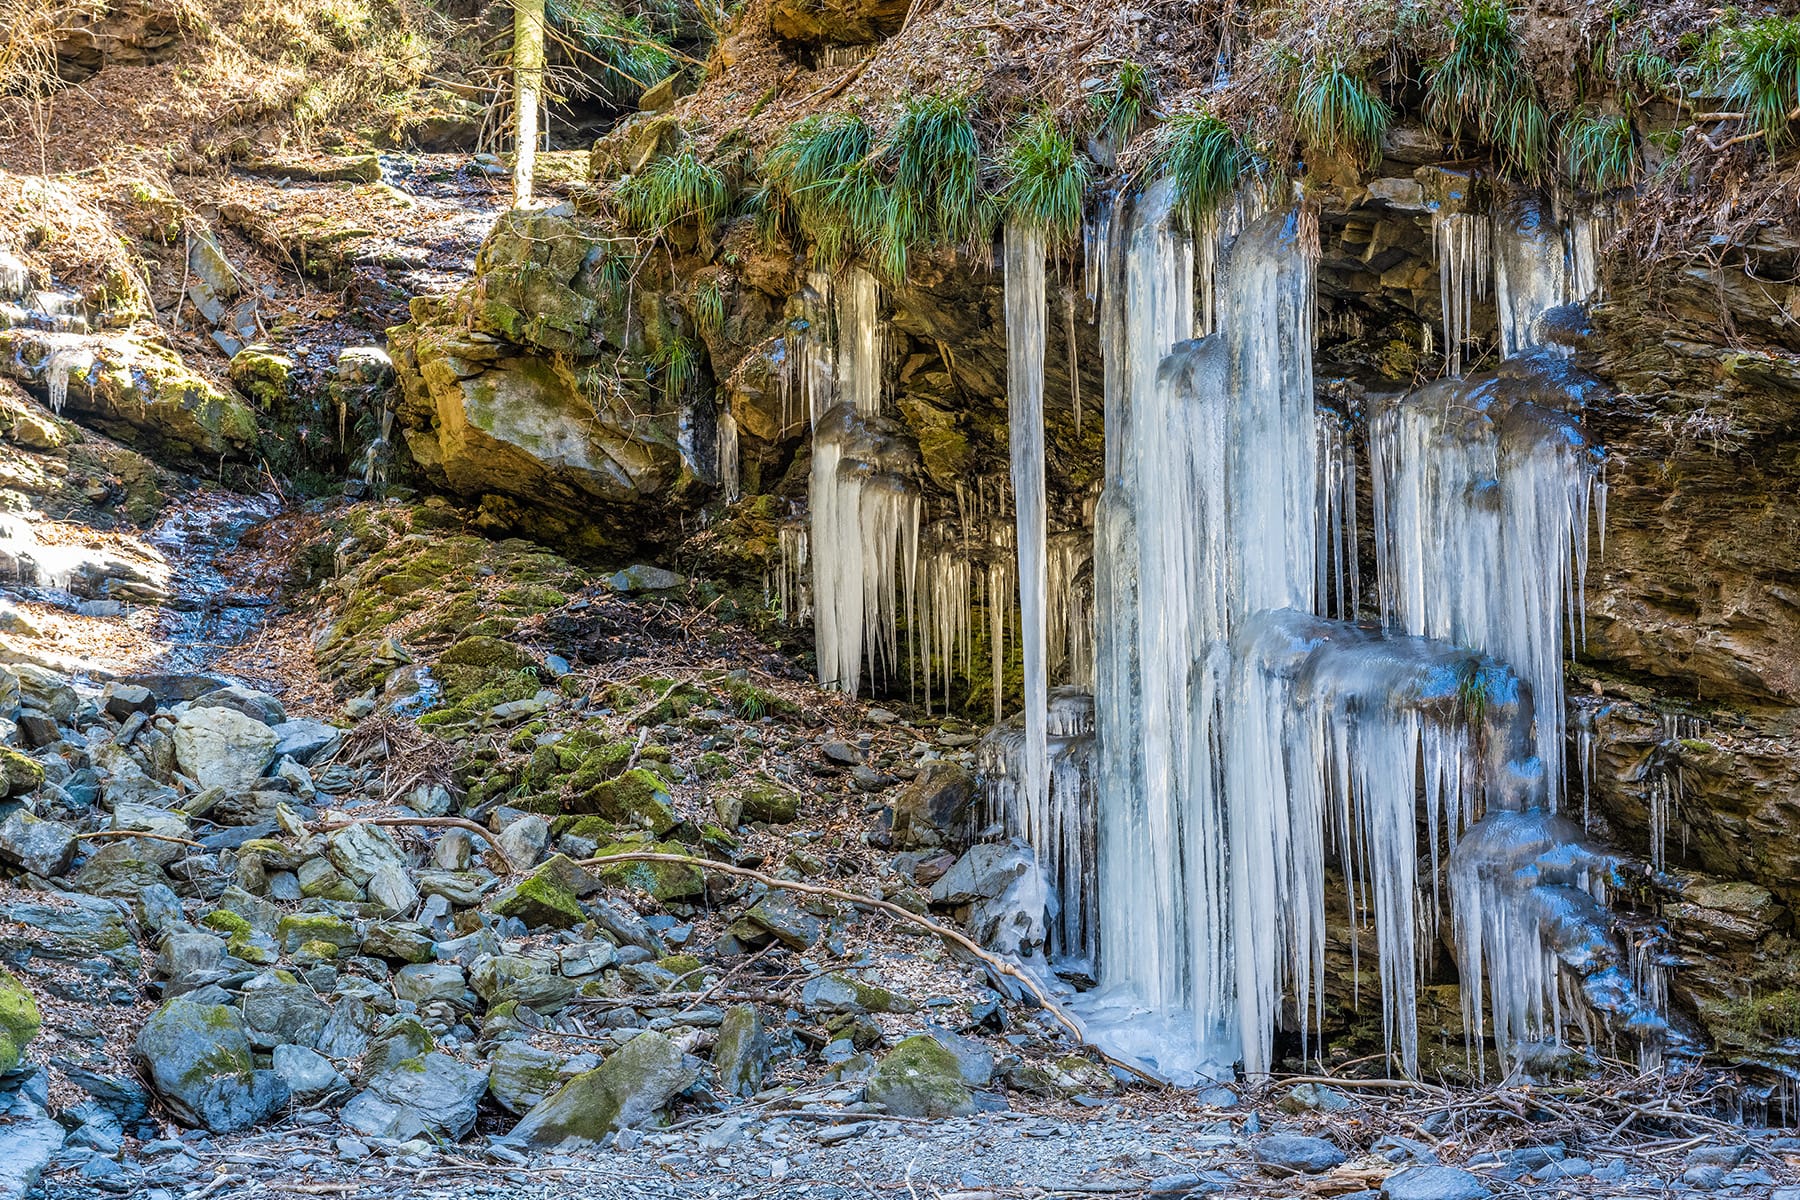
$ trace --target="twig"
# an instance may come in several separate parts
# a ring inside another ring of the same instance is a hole
[[[972,955],[992,970],[1017,981],[1079,1041],[1109,1063],[1159,1088],[1170,1086],[1168,1081],[1134,1064],[1115,1058],[1091,1043],[1079,1022],[1030,974],[1011,961],[987,951],[965,933],[911,911],[895,903],[819,884],[782,879],[751,869],[683,855],[652,852],[628,852],[581,860],[581,866],[598,866],[631,861],[669,863],[748,879],[770,888],[830,898],[862,908],[883,912],[898,920],[933,933]]]
[[[1276,1088],[1286,1088],[1309,1084],[1318,1084],[1332,1087],[1378,1089],[1411,1090],[1442,1096],[1449,1094],[1444,1088],[1419,1081],[1387,1078],[1375,1079],[1344,1078],[1329,1076],[1301,1076],[1284,1078],[1274,1082],[1272,1086]]]
[[[463,818],[446,817],[391,817],[369,818],[325,823],[319,822],[306,826],[311,831],[325,833],[360,825],[413,827],[457,828],[479,836],[485,840],[510,868],[517,869],[494,834],[477,823]]]
[[[182,845],[204,850],[208,849],[201,842],[170,835],[164,835],[143,831],[119,829],[108,829],[75,834],[75,840],[117,837],[139,838]]]

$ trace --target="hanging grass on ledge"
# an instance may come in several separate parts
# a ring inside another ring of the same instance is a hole
[[[1742,109],[1748,121],[1760,132],[1771,154],[1792,139],[1793,114],[1800,109],[1800,17],[1769,17],[1744,26],[1728,34],[1722,69],[1728,101]]]
[[[981,148],[972,120],[975,99],[967,93],[948,96],[928,96],[909,99],[887,143],[894,166],[893,189],[902,206],[919,214],[916,223],[899,231],[916,236],[928,231],[934,241],[951,246],[971,241],[985,228]]]
[[[855,116],[807,117],[793,125],[763,160],[764,191],[754,203],[766,237],[780,237],[787,214],[776,192],[785,195],[797,231],[812,247],[817,265],[832,270],[858,254],[895,281],[905,277],[912,253],[924,246],[975,245],[991,231],[994,207],[983,182],[984,166],[972,119],[974,100],[966,95],[916,97],[908,102],[893,131],[878,143],[869,124]]]
[[[1060,130],[1052,113],[1043,109],[1017,125],[1003,153],[1001,203],[1006,219],[1040,230],[1052,246],[1066,245],[1080,233],[1090,175],[1087,159],[1078,152],[1072,137]]]
[[[640,172],[621,181],[619,196],[625,219],[636,229],[659,234],[691,222],[704,239],[730,209],[731,190],[720,170],[686,150],[657,160]]]
[[[1199,228],[1236,187],[1248,164],[1248,157],[1236,133],[1216,116],[1201,111],[1176,115],[1161,131],[1161,143],[1154,161],[1155,172],[1174,181],[1176,213],[1190,230]]]
[[[1380,159],[1382,139],[1392,121],[1395,111],[1361,76],[1340,59],[1320,57],[1305,69],[1290,103],[1300,136],[1312,150],[1372,166]]]
[[[1110,139],[1115,148],[1123,148],[1143,126],[1154,103],[1154,93],[1147,70],[1139,64],[1128,62],[1121,65],[1111,80],[1090,98],[1090,105],[1098,121],[1097,131],[1100,136]]]
[[[1551,118],[1537,97],[1536,86],[1522,66],[1506,0],[1464,0],[1451,22],[1452,51],[1427,69],[1425,115],[1429,125],[1458,143],[1468,133],[1498,152],[1506,168],[1526,178],[1540,177],[1549,163],[1552,141]]]
[[[1564,128],[1562,143],[1564,171],[1569,179],[1577,188],[1596,193],[1603,193],[1632,186],[1636,181],[1640,165],[1640,157],[1630,118],[1623,116],[1610,117],[1580,114]]]

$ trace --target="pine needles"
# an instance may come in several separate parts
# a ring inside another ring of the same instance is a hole
[[[1059,128],[1052,113],[1044,109],[1022,121],[1008,141],[1001,160],[1002,177],[1001,202],[1008,220],[1040,230],[1050,246],[1067,245],[1080,233],[1090,172],[1088,163],[1075,146],[1073,139]]]
[[[1216,116],[1201,111],[1177,115],[1161,130],[1161,142],[1155,161],[1157,172],[1173,181],[1176,212],[1189,229],[1198,229],[1223,200],[1232,194],[1248,164],[1248,156],[1235,132]]]
[[[1741,107],[1772,153],[1792,139],[1793,114],[1800,109],[1800,18],[1769,17],[1739,28],[1730,37],[1723,67],[1728,101]]]
[[[1395,115],[1393,110],[1360,74],[1338,57],[1319,57],[1304,71],[1290,104],[1300,136],[1312,149],[1370,166],[1380,160],[1382,138]]]
[[[1550,117],[1538,98],[1536,85],[1522,66],[1506,0],[1464,0],[1451,25],[1452,50],[1428,70],[1425,111],[1428,122],[1455,142],[1470,134],[1499,153],[1505,167],[1527,178],[1540,177],[1548,163],[1552,142]]]

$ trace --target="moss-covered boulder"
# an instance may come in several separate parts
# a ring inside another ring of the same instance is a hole
[[[657,861],[624,861],[595,867],[596,873],[603,882],[634,888],[661,901],[680,900],[705,894],[705,876],[698,865]],[[688,848],[676,842],[624,842],[601,847],[594,857],[604,859],[611,855],[649,852],[693,858]]]
[[[28,794],[42,785],[45,779],[44,767],[29,756],[11,748],[0,747],[0,796],[9,798]]]
[[[243,348],[232,357],[229,368],[229,376],[234,386],[266,412],[278,409],[287,397],[290,377],[294,368],[293,360],[269,347],[257,345]]]
[[[973,1096],[963,1081],[960,1064],[952,1052],[929,1035],[916,1035],[902,1041],[882,1059],[866,1084],[866,1098],[896,1115],[920,1118],[936,1118],[967,1115],[974,1111]]]
[[[24,1047],[35,1037],[41,1026],[41,1018],[33,996],[23,983],[4,968],[0,968],[0,1076],[18,1069],[23,1060]]]
[[[742,803],[742,818],[747,821],[757,821],[773,824],[787,824],[799,819],[800,799],[797,793],[765,778],[757,778],[739,792]]]
[[[243,1019],[234,1008],[179,997],[164,1004],[143,1027],[134,1045],[134,1055],[155,1091],[180,1121],[222,1134],[262,1122],[289,1099],[289,1088],[273,1071],[257,1069]]]
[[[916,1011],[917,1005],[908,997],[859,979],[847,973],[833,972],[811,980],[802,988],[801,1003],[809,1011],[835,1014],[902,1013]]]
[[[323,943],[338,949],[349,949],[357,947],[361,940],[354,925],[349,921],[331,914],[302,912],[285,914],[278,923],[275,937],[283,952],[294,953],[307,943]]]
[[[183,462],[216,464],[219,458],[243,458],[256,448],[260,436],[254,412],[243,400],[187,367],[174,351],[134,334],[92,335],[73,345],[46,331],[19,328],[0,330],[0,370],[11,374],[54,408],[60,396],[64,408],[108,434],[149,453]]]
[[[540,867],[537,871],[500,893],[490,906],[495,915],[518,919],[532,929],[547,927],[565,929],[581,924],[586,918],[574,893],[555,872]]]
[[[679,820],[672,806],[666,781],[650,768],[636,767],[613,778],[596,778],[585,765],[572,779],[566,799],[567,812],[582,815],[597,815],[628,829],[641,829],[660,837],[676,826]]]
[[[675,1096],[692,1085],[699,1076],[678,1045],[660,1033],[643,1032],[607,1058],[599,1068],[579,1075],[527,1113],[511,1133],[509,1141],[536,1148],[574,1150],[595,1145],[609,1133],[650,1123]]]

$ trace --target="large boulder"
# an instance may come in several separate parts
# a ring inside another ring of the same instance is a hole
[[[254,412],[243,400],[188,368],[172,350],[132,334],[72,335],[22,328],[0,330],[0,372],[8,372],[56,408],[59,395],[67,411],[139,449],[188,462],[216,464],[220,457],[243,457],[256,447],[259,434]]]
[[[711,1058],[720,1090],[726,1094],[742,1097],[752,1095],[761,1088],[764,1069],[769,1056],[770,1048],[760,1015],[752,1004],[739,1004],[728,1010],[722,1020]]]
[[[176,759],[182,771],[204,788],[220,787],[231,793],[251,791],[273,761],[279,738],[268,725],[229,707],[192,708],[179,717],[173,735]]]
[[[231,1132],[262,1122],[289,1100],[289,1088],[274,1071],[257,1069],[242,1017],[234,1008],[178,997],[165,1003],[144,1026],[134,1044],[135,1057],[162,1101],[183,1123],[206,1128],[216,1133]]]
[[[466,1135],[475,1123],[478,1102],[488,1089],[488,1069],[471,1065],[436,1050],[429,1034],[413,1018],[400,1018],[376,1036],[363,1060],[363,1089],[345,1105],[343,1123],[364,1135],[405,1139],[425,1135],[456,1140]]]
[[[17,1070],[23,1061],[24,1048],[35,1036],[41,1026],[40,1014],[31,992],[14,975],[0,967],[0,1076]]]
[[[975,779],[967,769],[949,760],[932,760],[922,765],[917,776],[899,794],[892,804],[892,842],[897,849],[916,849],[965,845],[970,826],[969,809],[976,795]]]
[[[649,1123],[678,1094],[693,1084],[699,1076],[678,1045],[660,1033],[643,1032],[606,1059],[599,1068],[579,1075],[528,1113],[511,1132],[510,1140],[530,1147],[576,1149],[596,1144],[608,1133]]]
[[[66,873],[73,864],[78,849],[73,829],[56,821],[41,819],[22,809],[0,822],[0,862],[45,878],[52,878]]]
[[[879,41],[896,33],[904,21],[908,8],[907,0],[775,0],[769,11],[770,28],[778,37],[791,41],[806,43],[864,44]]]
[[[41,1174],[55,1154],[64,1146],[65,1132],[58,1122],[45,1118],[34,1118],[0,1125],[0,1200],[20,1200],[32,1192]]]
[[[930,1118],[964,1115],[974,1112],[973,1096],[964,1082],[962,1065],[955,1054],[933,1037],[921,1034],[904,1039],[885,1056],[866,1084],[866,1098],[899,1116]]]

